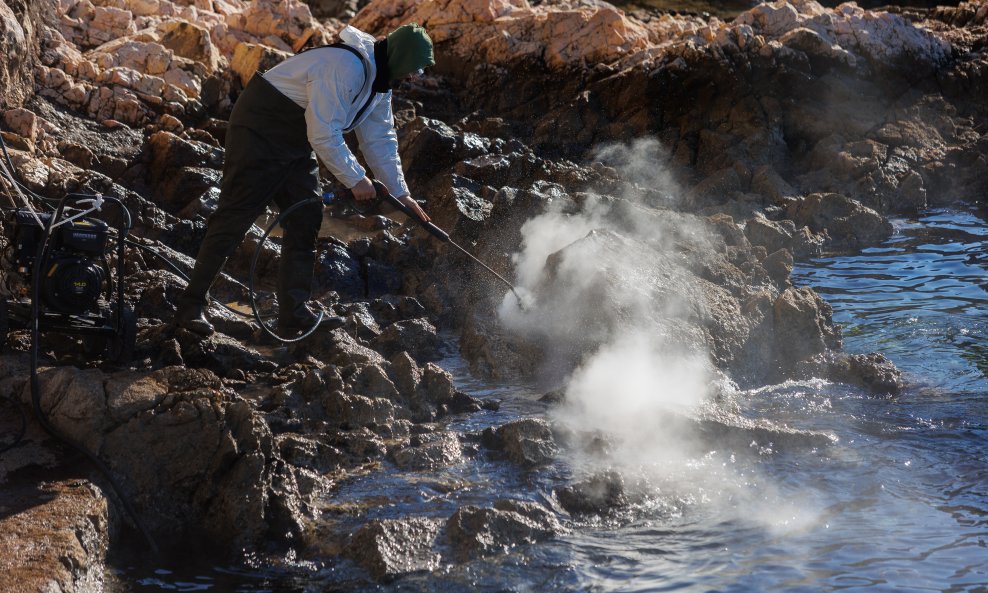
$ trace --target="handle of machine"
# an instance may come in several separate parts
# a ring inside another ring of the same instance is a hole
[[[377,193],[378,199],[385,201],[401,211],[424,228],[431,234],[444,242],[450,242],[450,235],[430,221],[424,221],[412,210],[396,197],[390,194],[384,184],[377,180],[372,181]]]

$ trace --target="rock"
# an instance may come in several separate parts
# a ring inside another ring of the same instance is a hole
[[[416,387],[414,403],[434,408],[447,403],[452,399],[456,391],[450,373],[432,363],[427,363],[421,370],[421,379]]]
[[[787,249],[780,249],[769,254],[763,262],[765,268],[773,282],[778,286],[785,287],[789,286],[789,278],[794,266],[794,261],[791,252]]]
[[[554,459],[557,449],[550,427],[545,420],[534,418],[528,418],[511,422],[501,426],[496,429],[489,428],[484,431],[483,442],[487,448],[502,452],[513,462],[524,467],[532,468],[551,463]]]
[[[365,365],[347,378],[348,387],[355,393],[375,398],[396,399],[399,395],[395,386],[391,381],[383,367],[376,365]]]
[[[37,142],[39,133],[39,124],[37,115],[33,112],[29,110],[21,108],[6,110],[3,114],[3,121],[5,126],[11,131],[28,141],[32,145]]]
[[[752,245],[764,246],[768,253],[772,253],[782,249],[791,249],[793,244],[793,236],[795,232],[795,226],[792,221],[787,220],[779,222],[771,221],[760,215],[748,220],[745,226],[744,233]]]
[[[396,465],[401,469],[407,471],[434,471],[452,466],[462,460],[462,447],[459,440],[455,434],[447,432],[440,432],[428,436],[414,437],[411,445],[397,450],[391,456]]]
[[[441,523],[438,519],[409,517],[400,519],[376,519],[361,527],[353,536],[344,550],[344,555],[368,572],[375,580],[388,581],[408,573],[434,570],[438,567],[441,556],[435,549],[435,540],[441,528]]]
[[[313,282],[315,293],[330,290],[336,291],[342,299],[358,299],[364,296],[366,288],[364,279],[362,275],[360,262],[347,250],[346,246],[334,241],[327,241],[320,251]]]
[[[212,43],[209,33],[205,28],[186,21],[174,21],[163,23],[159,30],[162,35],[160,42],[164,47],[174,52],[174,54],[194,61],[204,65],[206,74],[210,75],[217,71],[220,65],[220,53]]]
[[[289,349],[293,356],[300,357],[311,356],[325,363],[343,367],[352,364],[364,365],[368,364],[377,365],[384,365],[386,361],[378,352],[362,345],[350,335],[340,330],[331,331],[321,327],[309,338],[303,342],[290,345]]]
[[[627,494],[623,477],[615,471],[595,475],[583,481],[557,489],[554,494],[562,507],[568,512],[575,515],[604,515],[627,506],[631,504],[631,500]]]
[[[34,91],[31,73],[36,60],[37,42],[35,32],[39,30],[43,20],[43,16],[50,8],[34,4],[19,5],[18,15],[4,2],[0,2],[0,52],[5,58],[0,65],[0,88],[4,89],[3,96],[0,96],[0,109],[18,108]]]
[[[815,355],[823,353],[827,348],[839,347],[840,341],[839,328],[833,325],[831,307],[810,288],[788,288],[778,297],[773,306],[773,317],[775,332],[776,350],[782,363],[788,366]]]
[[[387,357],[406,350],[419,364],[442,359],[441,350],[442,341],[436,333],[436,328],[425,318],[397,322],[385,327],[381,334],[373,342],[373,347]]]
[[[567,10],[521,4],[464,1],[452,4],[419,4],[403,10],[396,0],[373,3],[359,13],[350,24],[365,31],[384,33],[405,22],[417,22],[426,28],[435,43],[445,45],[453,55],[467,63],[503,66],[533,58],[543,59],[551,69],[560,69],[587,61],[591,63],[612,61],[625,53],[646,48],[649,34],[643,27],[624,17],[620,11],[609,5],[583,6]],[[457,14],[457,18],[450,21],[451,10]]]
[[[797,375],[805,378],[820,377],[833,381],[861,386],[878,395],[897,395],[905,386],[901,373],[892,362],[880,353],[862,354],[851,354],[829,350],[800,363],[796,370]]]
[[[292,433],[276,435],[278,450],[284,460],[296,466],[308,468],[324,474],[337,470],[345,462],[345,457],[340,450],[323,442],[317,437],[310,437]]]
[[[750,187],[750,191],[762,195],[769,202],[775,204],[779,204],[784,202],[786,198],[795,197],[797,193],[794,188],[779,175],[771,165],[763,165],[754,171]]]
[[[245,87],[250,80],[257,71],[264,72],[291,56],[288,52],[282,51],[265,46],[248,43],[241,43],[236,46],[230,65],[231,70],[239,76],[241,84]]]
[[[555,535],[556,530],[550,522],[540,523],[532,519],[533,514],[525,515],[514,510],[524,508],[520,505],[511,504],[515,501],[502,501],[501,508],[481,508],[470,505],[462,507],[451,516],[446,525],[446,532],[460,559],[464,561],[472,557],[495,553],[504,553],[518,545],[530,544],[547,539]]]
[[[371,398],[359,395],[348,394],[338,391],[333,391],[325,394],[320,400],[324,410],[328,417],[341,426],[349,428],[366,427],[373,427],[386,424],[394,420],[394,405],[385,398]]]
[[[1,504],[4,511],[0,524],[0,571],[6,592],[51,591],[79,592],[102,590],[104,581],[105,558],[109,544],[110,530],[107,500],[99,489],[85,479],[62,479],[35,485],[5,485]]]
[[[407,352],[399,352],[390,359],[389,375],[398,391],[400,396],[406,399],[410,399],[414,397],[414,392],[422,377],[422,373],[417,364]]]
[[[889,238],[893,232],[893,228],[886,218],[855,200],[839,194],[826,194],[819,193],[809,195],[787,207],[787,215],[798,225],[805,225],[816,232],[826,231],[833,241],[834,247],[856,249],[877,244]]]
[[[182,356],[188,366],[192,367],[207,368],[223,376],[234,370],[273,370],[277,365],[263,356],[257,351],[245,346],[241,342],[221,333],[216,333],[202,340],[199,336],[181,330],[176,333],[176,337],[182,347]]]

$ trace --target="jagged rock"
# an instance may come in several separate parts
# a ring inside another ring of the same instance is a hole
[[[345,555],[359,565],[377,580],[387,581],[408,573],[433,570],[438,567],[441,556],[434,548],[436,539],[442,525],[438,519],[413,517],[400,519],[376,519],[361,527],[353,536],[344,551]]]
[[[421,370],[421,378],[416,387],[415,396],[415,402],[423,403],[428,406],[433,407],[443,405],[452,399],[456,391],[451,374],[433,363],[427,363]]]
[[[408,399],[412,398],[416,387],[420,382],[422,378],[422,372],[413,358],[406,352],[399,352],[390,359],[389,375],[392,379],[401,397]]]
[[[551,429],[546,421],[538,418],[529,418],[511,422],[495,429],[489,428],[484,431],[482,441],[487,448],[504,453],[510,460],[524,467],[535,467],[547,464],[554,459],[557,449]]]
[[[410,445],[397,450],[391,454],[392,459],[400,469],[408,471],[433,471],[451,466],[462,460],[462,447],[459,440],[455,434],[447,432],[441,432],[433,434],[414,437]]]
[[[204,339],[181,329],[176,331],[176,337],[182,347],[182,354],[186,364],[192,367],[205,367],[223,376],[233,371],[256,370],[272,370],[278,366],[253,349],[246,346],[239,341],[220,333],[216,333]]]
[[[773,253],[781,249],[791,249],[793,245],[793,236],[795,232],[795,224],[789,220],[777,222],[768,220],[763,216],[757,216],[747,221],[744,231],[745,235],[752,245],[764,246],[768,253]]]
[[[177,55],[203,64],[206,68],[206,74],[212,74],[220,67],[220,54],[213,44],[208,31],[204,28],[189,22],[165,22],[159,30],[162,35],[160,42],[164,47],[172,51]]]
[[[862,386],[874,393],[881,395],[897,395],[905,386],[901,373],[892,362],[880,353],[862,354],[850,354],[829,350],[799,363],[796,369],[797,376],[808,377],[822,377],[833,381]]]
[[[341,298],[348,300],[364,297],[366,287],[361,271],[361,265],[357,258],[347,250],[346,246],[334,241],[327,241],[320,251],[313,283],[315,293],[327,290],[337,291]]]
[[[347,377],[347,383],[351,390],[355,393],[375,398],[396,399],[399,395],[395,386],[391,381],[386,372],[381,366],[373,365],[366,365]]]
[[[776,285],[784,287],[788,285],[790,275],[793,269],[794,261],[792,254],[789,250],[784,248],[773,252],[768,255],[763,262],[765,268],[770,277]]]
[[[631,499],[626,491],[625,480],[619,473],[611,471],[593,476],[583,481],[557,489],[555,495],[561,506],[568,512],[575,515],[588,515],[592,514],[603,515],[615,510],[623,508],[632,503]]]
[[[288,52],[282,51],[265,46],[247,43],[239,43],[236,48],[231,61],[231,70],[239,76],[241,84],[246,86],[255,73],[259,71],[264,72],[291,56]]]
[[[320,328],[304,342],[291,345],[289,349],[296,356],[311,356],[326,363],[344,367],[350,364],[367,365],[383,365],[386,361],[384,357],[376,351],[362,345],[350,335],[340,330],[331,331],[324,328]]]
[[[4,589],[11,592],[48,591],[83,592],[103,589],[106,554],[109,546],[109,520],[107,500],[99,489],[86,479],[62,479],[29,486],[5,484],[2,503],[5,512],[0,520],[0,572],[3,576]]]
[[[386,424],[394,420],[394,406],[389,400],[382,398],[371,398],[359,395],[346,394],[340,391],[333,391],[325,394],[321,399],[321,403],[328,417],[337,424],[350,428],[361,427],[373,427]]]
[[[544,60],[549,67],[559,69],[586,61],[593,63],[611,61],[628,52],[644,49],[648,43],[648,35],[643,27],[627,19],[615,8],[609,5],[580,6],[569,10],[530,5],[526,2],[514,4],[479,1],[461,1],[417,4],[408,8],[396,0],[387,0],[369,5],[354,18],[352,24],[360,29],[382,34],[405,22],[417,22],[428,29],[434,42],[449,47],[452,54],[470,64],[507,65],[527,58]],[[454,13],[458,15],[452,22],[448,15]]]
[[[151,163],[149,169],[149,180],[153,187],[156,202],[170,212],[179,212],[188,207],[191,202],[219,185],[221,174],[219,170],[222,165],[222,151],[200,142],[185,140],[169,132],[162,131],[152,135],[149,140],[149,148],[151,152]]]
[[[548,520],[544,523],[534,520],[534,513],[521,514],[515,510],[532,510],[515,501],[501,501],[500,505],[495,508],[480,508],[472,505],[461,507],[451,516],[446,525],[446,532],[459,557],[463,560],[479,555],[495,553],[503,553],[518,545],[535,543],[554,536],[559,525]]]
[[[107,376],[98,371],[63,367],[42,371],[41,406],[53,426],[100,456],[115,475],[150,532],[162,543],[193,536],[206,537],[230,552],[258,544],[266,536],[300,531],[300,516],[303,506],[278,461],[270,431],[249,405],[225,392],[216,376],[209,371],[171,367],[148,373],[127,371]]]
[[[792,365],[799,361],[824,352],[828,348],[840,347],[839,329],[832,324],[832,308],[810,288],[788,288],[778,297],[773,306],[773,319],[775,331],[776,350],[785,364]]]
[[[0,98],[0,108],[6,109],[19,107],[32,92],[31,77],[31,69],[35,61],[35,52],[31,50],[36,46],[34,19],[40,20],[39,7],[34,7],[27,11],[21,8],[19,16],[4,2],[0,2],[0,55],[7,56],[0,65],[0,86],[6,90]]]
[[[818,193],[809,195],[788,206],[787,214],[797,225],[804,225],[816,232],[826,231],[833,241],[835,247],[850,248],[854,249],[877,244],[889,238],[894,230],[890,222],[877,212],[848,197],[838,194],[822,194]]]
[[[403,351],[407,352],[419,363],[438,360],[442,357],[440,350],[442,342],[436,332],[436,328],[425,318],[395,322],[387,326],[373,342],[373,347],[387,357]]]

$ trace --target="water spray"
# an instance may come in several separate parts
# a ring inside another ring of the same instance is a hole
[[[525,310],[524,301],[512,283],[452,239],[448,233],[430,221],[425,221],[399,199],[391,194],[379,180],[373,180],[373,184],[376,190],[378,200],[384,201],[398,209],[411,219],[416,222],[432,235],[445,243],[449,244],[483,268],[508,287],[517,300],[520,309]],[[348,192],[351,199],[353,194]]]

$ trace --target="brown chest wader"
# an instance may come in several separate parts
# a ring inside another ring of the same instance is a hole
[[[318,164],[308,140],[304,109],[283,94],[260,75],[255,75],[235,103],[226,134],[224,171],[217,210],[208,219],[207,232],[198,253],[194,270],[187,288],[179,300],[179,304],[205,306],[209,289],[225,262],[237,249],[250,227],[273,200],[282,211],[298,202],[319,197]],[[300,311],[310,297],[317,238],[322,219],[321,206],[315,202],[311,207],[302,207],[282,223],[283,235],[277,282],[277,293],[281,318],[289,317]]]

